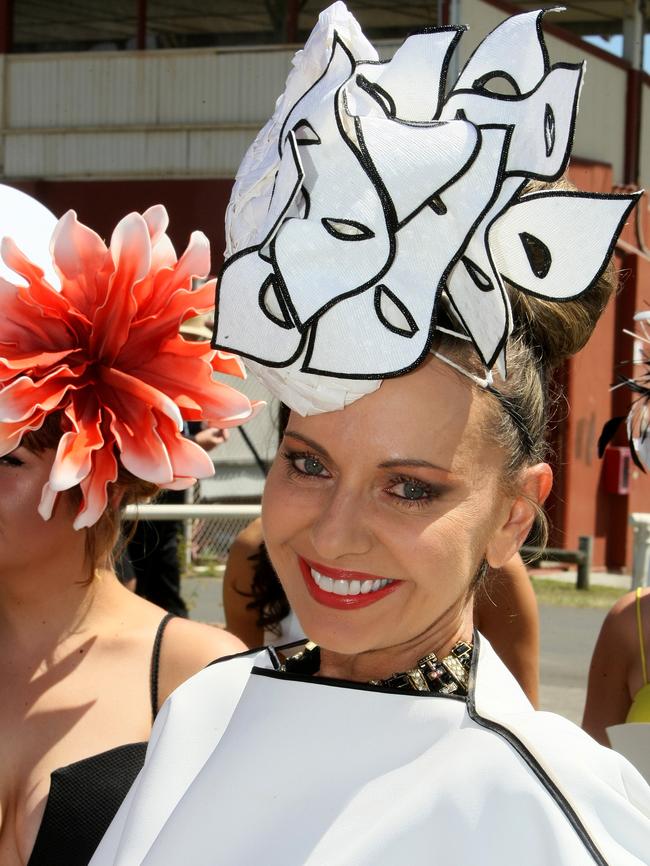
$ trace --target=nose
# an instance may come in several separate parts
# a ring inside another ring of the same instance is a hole
[[[369,525],[368,504],[363,502],[363,498],[348,491],[336,490],[323,504],[323,508],[310,526],[310,540],[316,555],[328,562],[333,562],[346,556],[359,556],[369,552],[373,544],[373,536]]]

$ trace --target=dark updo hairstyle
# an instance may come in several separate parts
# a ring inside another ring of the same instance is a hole
[[[123,467],[118,458],[118,471],[117,480],[108,484],[108,505],[97,522],[91,526],[78,531],[85,533],[85,557],[88,570],[88,579],[92,580],[98,568],[113,568],[115,548],[119,538],[122,513],[127,505],[142,503],[150,500],[159,490],[158,486],[135,477]],[[33,453],[41,453],[47,450],[57,448],[63,432],[63,416],[61,412],[56,412],[47,416],[42,426],[38,430],[28,432],[23,438],[21,444]],[[60,495],[69,497],[69,502],[76,511],[83,499],[79,485]]]

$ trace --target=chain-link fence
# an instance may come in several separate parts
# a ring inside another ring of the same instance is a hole
[[[186,554],[185,561],[187,569],[192,565],[211,563],[216,564],[225,563],[231,545],[237,535],[255,518],[251,516],[238,514],[235,509],[232,514],[223,514],[207,519],[195,519],[185,521]],[[201,498],[199,485],[195,485],[188,493],[188,503],[201,503]]]

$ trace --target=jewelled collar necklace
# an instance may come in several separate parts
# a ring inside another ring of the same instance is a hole
[[[421,658],[411,669],[393,674],[386,679],[369,681],[368,685],[395,690],[399,692],[421,692],[465,697],[468,693],[469,672],[471,667],[473,646],[464,641],[459,641],[452,648],[449,654],[440,659],[434,651]],[[286,660],[279,670],[289,673],[311,676],[317,674],[320,669],[320,647],[310,644],[302,651]]]

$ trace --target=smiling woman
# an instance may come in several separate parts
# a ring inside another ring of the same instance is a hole
[[[650,790],[631,766],[562,718],[536,712],[472,621],[473,597],[488,567],[500,569],[516,554],[540,514],[552,482],[544,438],[550,407],[549,381],[553,366],[585,344],[614,287],[610,252],[635,198],[584,196],[560,180],[568,159],[582,68],[550,63],[541,32],[541,12],[524,13],[502,23],[476,50],[451,88],[444,79],[461,30],[453,27],[413,34],[388,63],[381,63],[341,2],[323,13],[268,122],[244,158],[227,215],[230,249],[218,288],[214,345],[243,352],[250,366],[293,411],[265,487],[261,522],[270,559],[309,642],[241,655],[200,673],[172,695],[158,721],[146,765],[92,861],[92,866],[256,864],[271,866],[414,866],[479,863],[483,866],[642,866],[650,833]]]
[[[305,417],[292,413],[279,456],[273,465],[264,494],[263,521],[267,550],[305,633],[321,646],[321,671],[330,670],[327,649],[353,657],[346,664],[346,675],[358,668],[358,679],[382,679],[397,670],[404,670],[433,647],[445,656],[456,641],[471,636],[471,589],[485,558],[496,569],[509,560],[520,546],[534,516],[534,508],[522,498],[526,491],[534,502],[543,500],[550,487],[550,471],[546,463],[529,467],[520,480],[519,497],[507,497],[502,490],[505,450],[485,434],[494,399],[434,357],[406,376],[386,381],[379,390],[341,411]],[[364,449],[349,449],[349,442],[364,442]],[[393,419],[400,418],[398,438]],[[342,614],[354,607],[355,617]]]
[[[192,274],[210,267],[205,243],[196,235],[186,256],[177,261],[165,232],[166,214],[161,207],[127,217],[116,230],[109,249],[70,212],[58,222],[29,197],[0,186],[3,237],[0,336],[0,728],[0,862],[6,866],[85,866],[143,763],[152,721],[171,690],[213,659],[244,648],[240,641],[220,630],[174,618],[128,591],[116,578],[111,557],[124,505],[148,499],[163,486],[184,487],[213,470],[204,453],[181,437],[182,418],[216,417],[227,427],[250,416],[252,408],[246,397],[210,378],[214,368],[242,373],[235,358],[211,351],[207,342],[187,344],[177,335],[180,322],[205,306],[206,296],[189,292]],[[185,375],[198,376],[190,389],[182,384]],[[142,339],[142,319],[147,320],[147,337]]]

